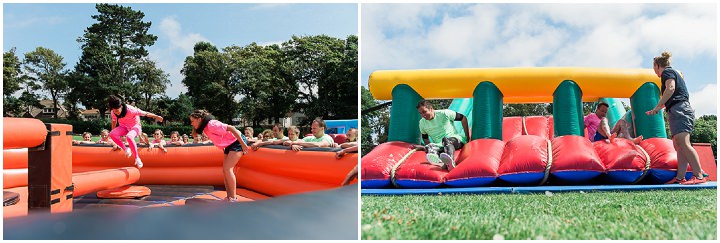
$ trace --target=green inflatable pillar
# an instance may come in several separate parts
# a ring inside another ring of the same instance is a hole
[[[635,123],[634,125],[637,136],[643,135],[644,139],[655,138],[667,138],[667,134],[665,129],[665,125],[662,111],[656,115],[648,116],[645,112],[654,108],[660,100],[660,91],[657,85],[651,82],[647,82],[638,88],[636,92],[630,97],[631,105],[631,109],[635,118]]]
[[[503,109],[503,95],[497,87],[492,82],[484,81],[477,85],[473,93],[472,131],[471,136],[473,140],[480,138],[492,138],[502,140],[502,126],[503,118],[502,113]]]
[[[555,137],[567,135],[571,135],[584,136],[584,117],[582,113],[582,92],[577,84],[571,80],[565,80],[557,87],[553,95],[553,102],[554,132]]]
[[[401,141],[416,144],[421,144],[419,125],[420,116],[416,107],[418,103],[422,98],[419,94],[408,85],[404,84],[401,84],[394,87],[392,91],[392,97],[393,97],[390,115],[390,119],[388,141]]]

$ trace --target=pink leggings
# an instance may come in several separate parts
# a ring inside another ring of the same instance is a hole
[[[118,126],[110,132],[109,136],[123,151],[127,150],[124,144],[119,137],[125,135],[131,151],[135,158],[138,160],[139,156],[137,152],[137,147],[134,139],[137,135],[141,133],[141,126],[136,126],[129,128],[122,126]]]

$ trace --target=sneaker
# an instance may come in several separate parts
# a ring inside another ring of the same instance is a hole
[[[426,156],[427,161],[432,164],[436,166],[442,167],[444,165],[442,161],[440,159],[437,154],[433,153],[428,153]]]
[[[447,153],[443,153],[440,155],[440,159],[444,164],[447,168],[449,172],[450,171],[455,168],[455,162],[453,158],[448,154]]]
[[[692,185],[705,183],[708,181],[707,177],[700,178],[693,176],[691,179],[681,183],[683,185]]]
[[[687,180],[684,178],[680,179],[674,178],[673,179],[663,184],[681,184],[686,182]]]
[[[228,202],[238,202],[237,198],[224,197],[226,198],[223,199],[223,201]]]
[[[143,167],[143,164],[140,158],[137,158],[135,161],[135,166],[139,169]]]
[[[126,148],[125,153],[126,153],[126,157],[128,158],[132,156],[132,152],[131,152],[130,148]]]

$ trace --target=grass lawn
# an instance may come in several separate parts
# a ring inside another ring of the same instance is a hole
[[[363,239],[568,239],[717,239],[717,189],[703,189],[699,190],[648,191],[634,192],[601,192],[583,193],[577,192],[542,194],[502,194],[419,196],[415,195],[401,196],[362,196],[361,231]]]

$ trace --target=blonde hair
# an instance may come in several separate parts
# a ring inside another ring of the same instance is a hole
[[[670,63],[671,53],[667,51],[663,51],[661,54],[661,56],[654,57],[654,65],[656,65],[659,67],[665,67],[670,66]]]
[[[296,126],[290,126],[289,128],[288,126],[288,131],[293,130],[299,137],[300,131],[300,129]]]

